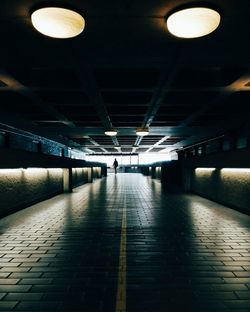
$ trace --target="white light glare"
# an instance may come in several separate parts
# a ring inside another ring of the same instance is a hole
[[[71,38],[76,36],[80,34],[84,29],[85,25],[85,21],[83,17],[78,13],[74,11],[68,9],[57,7],[46,7],[37,10],[32,13],[31,18],[32,23],[35,29],[44,35],[54,38],[62,39]]]
[[[147,128],[137,128],[136,130],[136,134],[139,136],[145,136],[149,134],[149,129]]]
[[[193,8],[189,8],[178,11],[169,16],[167,20],[167,27],[170,33],[177,37],[184,38],[188,39],[201,37],[207,35],[215,30],[219,26],[220,22],[220,14],[216,11],[212,9],[203,7],[195,7]]]
[[[212,167],[211,168],[205,167],[204,168],[200,167],[201,168],[196,168],[195,171],[204,171],[211,172],[217,169]]]
[[[104,132],[106,134],[104,135],[111,136],[116,136],[118,132],[116,131],[118,130],[108,130]]]
[[[250,168],[222,168],[221,171],[224,172],[235,172],[248,173],[250,172]]]

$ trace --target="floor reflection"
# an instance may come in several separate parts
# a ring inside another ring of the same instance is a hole
[[[76,188],[72,194],[64,194],[19,212],[0,221],[0,245],[0,310],[12,301],[11,310],[36,311],[115,311],[122,218],[125,204],[127,215],[127,239],[126,243],[127,261],[127,312],[192,311],[248,311],[250,296],[250,258],[249,253],[250,231],[250,217],[194,195],[170,193],[159,182],[137,174],[116,174],[95,182]]]

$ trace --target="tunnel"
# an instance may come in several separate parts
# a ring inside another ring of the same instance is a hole
[[[180,0],[131,1],[71,0],[55,1],[1,0],[0,5],[0,230],[0,311],[53,312],[249,312],[250,308],[250,72],[249,54],[250,5],[248,0],[212,0],[204,1]]]

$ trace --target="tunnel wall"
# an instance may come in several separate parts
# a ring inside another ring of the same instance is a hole
[[[63,168],[30,168],[26,169],[18,168],[16,169],[0,169],[0,197],[1,201],[0,206],[0,217],[2,217],[36,203],[47,199],[64,192],[63,183]],[[73,188],[89,182],[89,171],[92,168],[72,168],[72,184]],[[91,179],[101,178],[101,168],[95,167],[94,166]]]
[[[151,178],[160,180],[163,186],[166,191],[171,190],[179,191],[181,188],[181,169],[180,164],[181,163],[176,160],[172,160],[174,161],[169,161],[154,163],[147,165],[143,165],[139,167],[140,172],[146,176],[150,176]]]
[[[250,150],[231,151],[199,157],[192,157],[180,160],[182,167],[182,183],[184,191],[190,191],[197,194],[225,205],[243,212],[250,214],[250,171],[249,164]]]
[[[250,213],[250,169],[239,169],[233,168],[209,170],[200,168],[192,170],[191,174],[190,185],[190,190],[193,192],[205,197],[224,204],[235,208],[242,211]]]
[[[73,188],[88,182],[92,182],[96,178],[100,178],[106,175],[106,167],[104,164],[89,162],[50,155],[46,155],[33,152],[13,150],[6,148],[0,148],[0,218],[41,201],[45,200],[61,193],[69,191]],[[68,174],[70,185],[65,190],[65,170],[68,170]],[[72,176],[71,174],[72,167]]]
[[[88,182],[88,168],[72,168],[72,183],[73,187],[76,187]]]
[[[56,195],[63,192],[63,169],[53,169],[34,168],[30,169],[0,169],[0,196],[1,200],[0,209],[0,218],[6,215],[38,202],[46,199]]]

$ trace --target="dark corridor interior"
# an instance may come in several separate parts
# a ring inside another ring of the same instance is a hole
[[[57,1],[27,0],[0,0],[0,301],[0,311],[45,312],[186,312],[250,312],[250,306],[250,43],[249,39],[250,19],[250,0],[214,0],[202,1],[180,0],[61,0]],[[181,15],[176,25],[185,32],[193,31],[192,38],[176,37],[170,23]],[[108,157],[113,161],[116,156],[119,162],[117,175],[101,160]],[[68,38],[53,38],[47,34],[62,32],[62,21]],[[130,160],[129,166],[121,163],[122,157]],[[36,29],[45,25],[46,35]],[[150,163],[142,164],[142,157],[150,159]],[[205,31],[202,35],[193,35],[200,30]]]
[[[0,7],[1,38],[0,65],[0,88],[1,122],[9,124],[89,153],[105,153],[114,152],[126,153],[158,152],[176,150],[209,139],[220,136],[227,138],[245,138],[249,136],[249,95],[250,85],[249,62],[250,48],[249,39],[250,17],[249,0],[212,0],[205,3],[217,8],[221,15],[221,22],[217,30],[204,37],[186,40],[175,37],[168,32],[166,25],[166,18],[171,11],[181,5],[192,5],[193,1],[187,0],[178,1],[174,0],[138,1],[125,0],[105,1],[50,1],[45,3],[51,5],[55,3],[64,6],[71,5],[84,16],[86,23],[84,31],[77,37],[66,40],[50,38],[41,34],[34,29],[31,23],[30,15],[35,6],[43,4],[43,1],[19,0],[8,1],[2,0]],[[137,136],[135,131],[137,127],[150,128],[149,136],[143,137]],[[118,132],[117,136],[111,138],[104,135],[104,129],[116,128]]]
[[[0,311],[9,311],[108,312],[112,311],[145,312],[163,312],[198,311],[202,312],[223,311],[248,312],[250,299],[249,268],[250,217],[195,195],[167,194],[159,182],[137,174],[125,174],[111,175],[106,179],[77,188],[72,194],[64,194],[14,214],[0,221],[1,238],[0,277]],[[117,304],[120,294],[124,295],[122,309]]]

